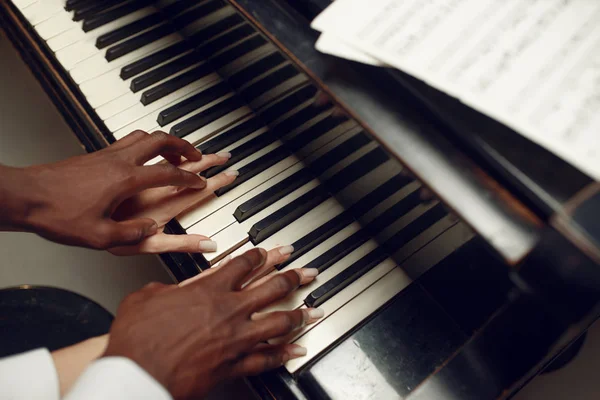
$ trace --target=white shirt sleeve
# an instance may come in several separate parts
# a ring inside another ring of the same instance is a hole
[[[60,392],[58,376],[51,355],[47,349],[37,349],[28,352],[0,359],[0,398],[7,400],[59,400],[60,396]]]
[[[118,357],[107,357],[95,361],[83,372],[69,393],[65,396],[63,400],[103,400],[107,399],[116,400],[172,400],[170,395],[163,386],[159,384],[156,380],[134,362],[126,358]]]

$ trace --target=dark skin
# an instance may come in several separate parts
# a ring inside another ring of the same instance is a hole
[[[108,250],[116,254],[153,253],[175,251],[199,251],[199,243],[210,239],[200,235],[167,235],[162,232],[164,226],[171,218],[213,196],[213,191],[234,181],[235,174],[221,173],[207,180],[197,175],[201,170],[227,162],[227,155],[202,155],[191,145],[183,140],[161,133],[149,134],[138,130],[104,150],[52,164],[18,169],[0,166],[0,229],[34,232],[59,243]],[[256,374],[281,365],[288,360],[302,355],[302,348],[290,344],[271,346],[265,341],[283,336],[319,318],[312,309],[260,314],[260,310],[285,297],[299,286],[314,280],[305,270],[293,270],[260,278],[258,272],[284,261],[289,255],[273,250],[254,249],[178,286],[153,283],[127,297],[120,306],[111,330],[105,356],[127,357],[136,362],[169,390],[176,400],[203,397],[217,382],[234,377]],[[143,164],[161,154],[168,162],[150,166]]]

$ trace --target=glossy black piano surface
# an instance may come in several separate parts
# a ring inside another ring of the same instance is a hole
[[[600,238],[595,221],[600,211],[597,189],[588,177],[525,139],[402,73],[359,65],[325,56],[314,50],[315,35],[308,22],[328,4],[328,0],[128,0],[104,2],[53,0],[16,0],[0,3],[0,17],[4,28],[88,151],[100,149],[134,129],[163,130],[192,142],[204,152],[230,151],[233,157],[225,167],[239,169],[240,177],[210,200],[169,223],[170,234],[202,233],[212,236],[220,245],[217,255],[165,254],[161,256],[177,281],[194,276],[229,253],[236,254],[257,245],[294,244],[292,258],[278,269],[312,266],[322,271],[316,283],[276,307],[322,306],[328,318],[292,339],[309,347],[308,357],[249,380],[261,398],[327,398],[492,399],[509,397],[550,362],[597,317],[600,283],[597,268]],[[428,187],[437,197],[425,198],[421,187]],[[206,173],[209,178],[224,168],[216,168]]]

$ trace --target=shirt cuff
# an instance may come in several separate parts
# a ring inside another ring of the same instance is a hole
[[[105,357],[94,362],[83,372],[69,393],[65,396],[63,400],[103,400],[107,399],[116,400],[124,399],[141,400],[173,400],[170,395],[163,386],[144,370],[131,360],[123,357]]]
[[[14,400],[59,400],[60,396],[59,382],[57,372],[51,355],[47,349],[37,349],[28,352],[0,359],[0,398]]]

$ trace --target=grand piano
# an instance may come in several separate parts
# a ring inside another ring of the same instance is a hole
[[[315,281],[272,309],[318,306],[325,310],[325,319],[286,339],[308,347],[308,355],[248,381],[261,399],[507,399],[559,357],[597,319],[600,296],[600,198],[598,182],[514,132],[399,71],[360,65],[321,54],[314,49],[317,34],[308,27],[312,18],[329,4],[329,0],[11,0],[0,2],[0,20],[5,31],[88,152],[99,150],[134,130],[161,130],[185,139],[207,153],[231,151],[230,162],[205,172],[208,177],[228,168],[241,172],[235,182],[171,221],[166,230],[172,234],[202,233],[219,242],[219,251],[213,254],[169,253],[160,256],[175,281],[182,281],[206,270],[228,254],[236,255],[256,246],[294,245],[294,254],[277,269],[316,267],[322,272]]]

